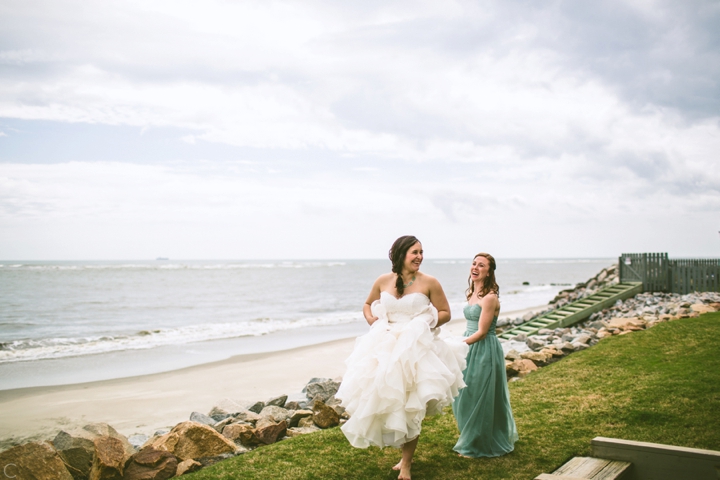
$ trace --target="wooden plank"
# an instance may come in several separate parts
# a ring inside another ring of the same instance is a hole
[[[610,462],[610,460],[591,457],[575,457],[553,472],[553,474],[568,475],[574,476],[587,479],[591,479],[605,468]]]
[[[561,475],[543,473],[535,477],[534,480],[589,480],[583,477],[580,477]]]
[[[593,455],[609,459],[629,462],[633,464],[630,479],[674,480],[678,479],[709,480],[717,480],[718,476],[717,468],[720,464],[720,451],[715,451],[675,446],[602,437],[596,437],[591,441]]]

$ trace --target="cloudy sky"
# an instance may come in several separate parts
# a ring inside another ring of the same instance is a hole
[[[427,257],[468,257],[483,249],[501,257],[613,257],[625,252],[668,251],[671,257],[720,255],[720,2],[709,1],[381,1],[134,1],[2,0],[0,4],[0,259],[138,259],[383,258],[395,237],[410,233],[422,239]]]

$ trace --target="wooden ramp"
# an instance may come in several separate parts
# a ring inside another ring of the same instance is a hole
[[[542,473],[533,480],[621,480],[631,467],[631,462],[619,461],[590,457],[575,457],[569,461],[551,474]]]
[[[536,334],[541,329],[564,328],[586,319],[594,313],[602,310],[611,306],[618,300],[623,300],[634,296],[643,291],[643,284],[639,282],[624,282],[603,289],[589,296],[554,310],[523,324],[504,331],[498,335],[502,339],[510,339],[521,333],[528,335]]]

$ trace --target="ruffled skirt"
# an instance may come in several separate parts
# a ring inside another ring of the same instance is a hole
[[[465,387],[462,372],[465,368],[468,348],[461,337],[440,339],[438,329],[431,330],[428,319],[421,315],[402,323],[389,323],[386,316],[380,315],[373,308],[373,313],[380,317],[371,327],[369,333],[357,338],[354,350],[346,361],[347,370],[337,395],[351,418],[340,428],[354,447],[365,448],[371,445],[399,447],[420,435],[422,421],[425,416],[440,413],[443,408],[451,404],[461,388]]]

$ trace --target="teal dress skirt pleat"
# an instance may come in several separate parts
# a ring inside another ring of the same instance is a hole
[[[467,387],[461,390],[453,403],[453,410],[460,433],[459,439],[453,449],[462,455],[470,457],[491,457],[500,456],[513,451],[518,435],[510,403],[503,349],[495,333],[496,316],[486,337],[470,346],[464,378]],[[466,338],[477,331],[481,308],[478,304],[465,306],[464,313],[467,323]]]

